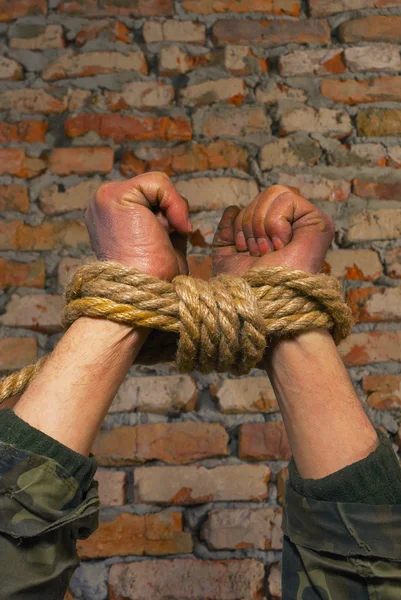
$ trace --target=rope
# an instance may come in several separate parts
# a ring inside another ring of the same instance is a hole
[[[137,358],[137,363],[148,364],[175,360],[181,373],[196,370],[206,373],[213,371],[245,374],[260,363],[270,337],[293,335],[310,329],[323,327],[331,330],[336,343],[347,336],[352,324],[351,310],[344,302],[340,283],[333,277],[321,274],[313,275],[284,267],[274,267],[249,271],[241,277],[221,275],[207,282],[186,276],[178,276],[170,283],[111,262],[95,262],[81,267],[75,274],[66,291],[67,303],[63,312],[63,324],[66,329],[81,316],[106,319],[134,327],[145,327],[154,329]],[[21,394],[43,365],[45,357],[0,382],[0,403],[11,396]]]

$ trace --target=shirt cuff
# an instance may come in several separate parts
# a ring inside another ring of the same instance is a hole
[[[356,503],[379,505],[384,504],[401,504],[401,468],[394,452],[391,442],[382,431],[378,430],[379,446],[365,458],[321,479],[305,479],[300,476],[293,458],[289,465],[289,478],[291,486],[297,493],[307,498],[324,501]]]
[[[16,415],[11,409],[5,408],[0,411],[0,441],[6,444],[14,446],[19,449],[28,451],[31,453],[49,458],[53,460],[64,468],[77,482],[84,493],[88,490],[91,484],[92,480],[97,468],[97,462],[95,458],[82,455],[74,451],[37,429],[28,424]]]

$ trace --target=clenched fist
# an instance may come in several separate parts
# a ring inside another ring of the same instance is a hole
[[[296,194],[286,187],[275,185],[257,195],[247,208],[241,210],[235,206],[228,207],[223,215],[214,239],[213,248],[213,270],[215,275],[225,273],[240,275],[249,269],[274,266],[285,266],[317,274],[321,270],[326,254],[334,235],[334,224],[328,215],[318,209],[304,198]]]
[[[159,171],[141,175],[127,181],[106,183],[100,187],[85,214],[85,218],[93,249],[98,259],[118,262],[126,266],[133,267],[145,273],[169,280],[180,274],[187,274],[188,268],[185,255],[186,247],[186,238],[191,229],[187,201],[181,197],[168,177]]]

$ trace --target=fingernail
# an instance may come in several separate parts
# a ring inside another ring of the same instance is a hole
[[[243,233],[241,231],[237,233],[236,238],[236,245],[239,250],[247,250],[247,245],[245,237]]]
[[[251,237],[247,239],[247,242],[249,251],[252,256],[259,256],[260,254],[259,248],[257,243],[256,242],[255,238]]]
[[[283,248],[284,246],[283,242],[282,241],[279,237],[272,237],[272,242],[275,250],[279,250]]]
[[[258,237],[257,242],[260,252],[261,255],[264,255],[270,252],[271,251],[271,247],[267,240],[264,238],[259,238]]]
[[[189,219],[188,218],[187,228],[189,233],[191,233],[193,230],[192,224],[191,223]]]

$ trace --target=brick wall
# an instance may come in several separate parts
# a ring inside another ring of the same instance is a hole
[[[223,207],[234,202],[243,205],[260,189],[277,182],[294,187],[333,216],[337,225],[336,241],[327,259],[327,269],[343,280],[358,323],[341,348],[357,390],[374,421],[397,440],[398,419],[401,402],[401,295],[399,283],[401,276],[401,141],[401,0],[285,0],[60,0],[0,0],[0,205],[4,218],[0,223],[0,259],[1,315],[0,368],[5,372],[22,366],[51,349],[59,337],[63,287],[72,269],[91,256],[81,212],[101,181],[133,176],[150,169],[163,170],[176,180],[179,190],[189,199],[193,223],[190,263],[192,273],[206,278],[211,274],[210,243]],[[100,460],[98,476],[103,506],[99,531],[78,546],[83,563],[71,583],[70,598],[151,600],[178,599],[244,600],[280,597],[279,571],[281,506],[289,449],[275,399],[266,377],[258,371],[243,379],[178,375],[170,364],[154,368],[133,368],[114,402],[94,449]]]

